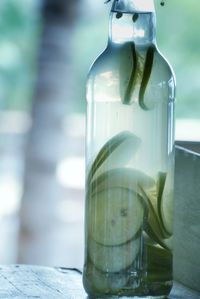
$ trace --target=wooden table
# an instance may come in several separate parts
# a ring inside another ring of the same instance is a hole
[[[34,266],[12,265],[14,266],[4,266],[0,267],[0,299],[34,299],[38,298],[43,299],[86,299],[87,296],[83,289],[82,285],[81,272],[75,269],[59,268],[53,268]],[[175,283],[174,287],[170,296],[168,297],[171,299],[196,299],[200,298],[200,294],[197,293],[177,283]]]

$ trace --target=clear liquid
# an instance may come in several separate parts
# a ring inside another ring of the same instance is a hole
[[[130,48],[130,43],[120,46],[111,44],[96,62],[90,72],[88,81],[87,144],[87,172],[85,228],[86,235],[85,260],[83,280],[85,289],[92,298],[117,298],[123,296],[164,296],[168,295],[172,286],[172,248],[173,226],[173,171],[174,167],[173,138],[173,77],[167,64],[157,51],[155,54],[152,71],[145,93],[144,100],[149,109],[142,109],[139,103],[139,86],[141,82],[140,78],[137,79],[128,104],[123,103],[122,98],[127,89],[128,82],[131,66],[131,61],[126,61]],[[145,47],[137,49],[141,56],[145,57],[147,49]]]

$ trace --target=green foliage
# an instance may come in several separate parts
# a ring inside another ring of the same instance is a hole
[[[91,15],[89,15],[88,19],[81,19],[76,25],[73,45],[72,66],[72,84],[74,84],[74,96],[75,96],[73,109],[82,113],[85,109],[85,100],[86,84],[87,74],[91,65],[94,61],[97,56],[103,51],[106,46],[108,33],[108,15],[104,14],[104,10],[102,13],[98,14],[98,18],[95,18]],[[76,84],[78,81],[78,90]]]
[[[37,46],[37,35],[39,27],[37,24],[37,17],[34,5],[35,0],[1,0],[0,7],[0,54],[1,52],[0,61],[0,109],[28,109],[30,103],[33,90],[34,75],[36,46]]]
[[[162,8],[157,5],[157,27],[158,45],[161,50],[169,60],[174,69],[177,81],[177,93],[176,112],[177,118],[199,118],[200,104],[199,98],[200,90],[199,79],[200,75],[199,60],[200,45],[199,30],[199,20],[200,2],[196,0],[184,1],[174,0],[172,1],[166,1],[166,5]]]

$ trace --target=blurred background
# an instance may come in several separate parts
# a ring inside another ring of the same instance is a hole
[[[0,7],[0,241],[0,264],[11,263],[23,263],[75,267],[82,267],[83,259],[83,223],[84,201],[84,149],[85,87],[86,77],[89,67],[96,57],[106,47],[108,30],[108,19],[110,4],[104,5],[102,0],[0,0]],[[161,8],[159,0],[155,0],[157,8],[157,34],[158,46],[173,66],[177,80],[176,125],[176,139],[182,141],[188,140],[192,142],[200,141],[200,40],[199,35],[200,21],[199,16],[200,4],[198,0],[183,1],[177,0],[167,1],[165,6]]]

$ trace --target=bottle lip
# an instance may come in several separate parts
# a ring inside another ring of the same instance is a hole
[[[130,13],[155,13],[154,0],[114,0],[111,11],[113,12]]]

